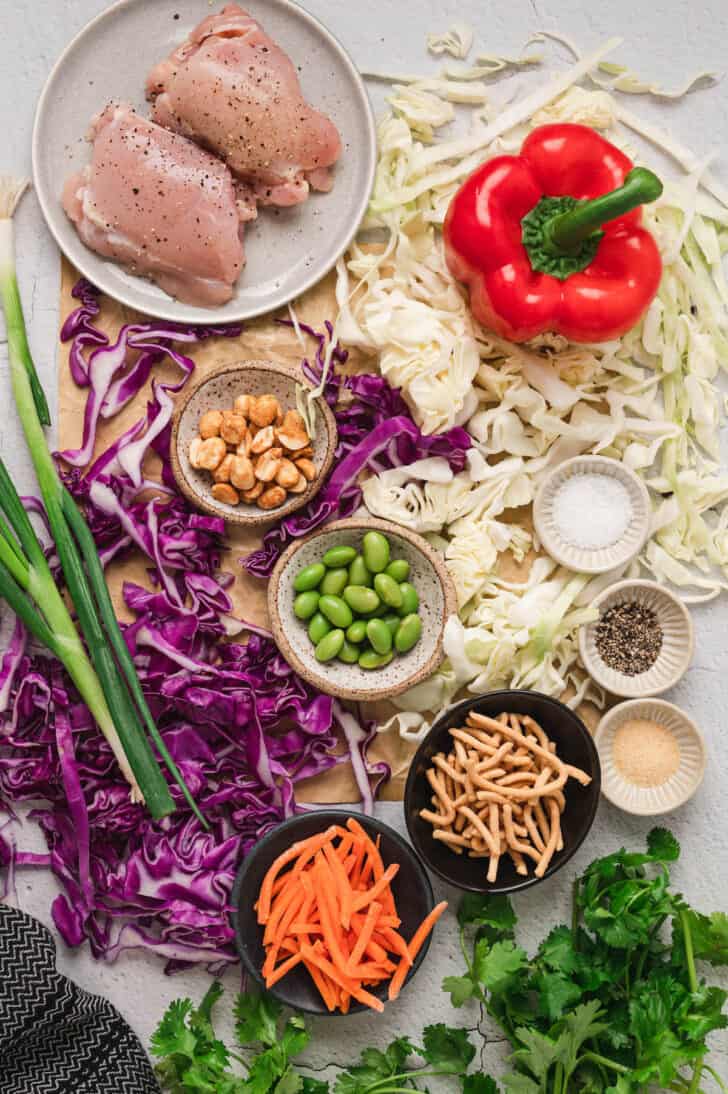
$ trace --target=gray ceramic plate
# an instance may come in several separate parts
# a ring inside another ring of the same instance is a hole
[[[90,148],[84,138],[92,116],[110,100],[126,100],[146,114],[144,87],[148,70],[171,51],[204,16],[223,7],[223,0],[212,7],[204,0],[121,0],[91,22],[70,44],[52,71],[39,101],[33,136],[33,170],[35,187],[46,221],[61,250],[84,275],[108,295],[148,315],[189,323],[237,321],[268,312],[288,302],[323,277],[350,243],[363,216],[372,184],[376,158],[376,137],[373,115],[361,77],[341,45],[317,20],[289,0],[247,0],[243,5],[300,66],[302,87],[312,104],[330,115],[342,136],[343,152],[335,171],[335,185],[329,194],[314,194],[304,205],[284,210],[262,209],[257,221],[245,228],[247,265],[239,279],[236,296],[225,306],[211,310],[177,302],[153,284],[94,254],[82,244],[61,206],[60,197],[65,178],[89,160]]]

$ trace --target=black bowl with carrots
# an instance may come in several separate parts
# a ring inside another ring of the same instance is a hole
[[[380,1010],[412,979],[427,955],[432,927],[445,905],[436,906],[429,878],[415,851],[395,830],[375,819],[336,808],[299,814],[276,827],[248,853],[240,869],[232,893],[232,919],[241,960],[254,979],[281,1002],[300,1011],[318,1014],[345,1014],[370,1009]]]

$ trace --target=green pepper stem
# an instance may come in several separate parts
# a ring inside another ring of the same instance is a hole
[[[615,190],[590,200],[579,202],[572,210],[557,215],[544,226],[544,239],[549,249],[558,254],[567,254],[578,249],[581,243],[604,224],[621,216],[643,204],[653,202],[662,194],[663,188],[661,181],[653,172],[645,168],[637,167],[629,172],[622,186]]]

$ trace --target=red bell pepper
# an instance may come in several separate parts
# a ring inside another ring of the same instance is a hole
[[[545,331],[555,331],[575,342],[601,342],[620,336],[636,324],[658,291],[662,268],[660,254],[652,235],[641,226],[641,205],[659,198],[663,186],[653,172],[634,167],[630,159],[593,129],[578,124],[554,124],[537,128],[527,137],[518,156],[503,155],[486,162],[470,176],[452,199],[444,225],[445,252],[453,276],[469,285],[472,312],[483,326],[512,341],[525,341]]]

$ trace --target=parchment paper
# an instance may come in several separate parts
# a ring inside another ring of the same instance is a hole
[[[248,322],[237,339],[215,338],[183,350],[195,360],[197,376],[225,363],[254,358],[293,363],[301,361],[301,348],[293,330],[276,324],[275,319],[288,317],[284,312]],[[261,531],[230,528],[222,568],[235,576],[235,582],[228,591],[233,599],[235,615],[267,628],[266,582],[249,576],[239,561],[261,544]],[[61,449],[81,447],[86,389],[77,388],[69,372],[67,347],[62,347],[59,357],[59,440]],[[300,800],[323,803],[342,803],[356,801],[359,797],[349,764],[342,764],[322,775],[297,785]],[[380,734],[369,750],[370,760],[385,759],[394,774],[381,796],[394,800],[402,799],[407,770],[415,747],[394,733]],[[296,302],[296,312],[300,320],[320,330],[325,320],[335,316],[335,275],[331,274]],[[110,564],[106,576],[119,619],[131,618],[120,595],[124,580],[146,585],[148,560],[137,553],[127,552],[121,561]],[[152,380],[113,420],[100,420],[97,436],[97,450],[102,450],[144,414]],[[113,338],[122,324],[145,319],[107,297],[100,297],[101,309],[95,323]],[[79,274],[63,259],[61,287],[60,315],[63,319],[78,305],[70,294]],[[517,567],[508,555],[499,560],[499,570],[510,580],[524,580],[532,559]],[[375,362],[354,350],[345,369],[350,372],[374,370]],[[395,710],[387,704],[363,705],[363,715],[383,721]],[[592,729],[598,713],[586,704],[580,712]],[[149,478],[158,475],[158,459],[153,455],[144,466]],[[152,373],[156,378],[170,378],[174,368],[165,365]],[[530,518],[529,512],[513,513],[513,519],[525,524]]]

